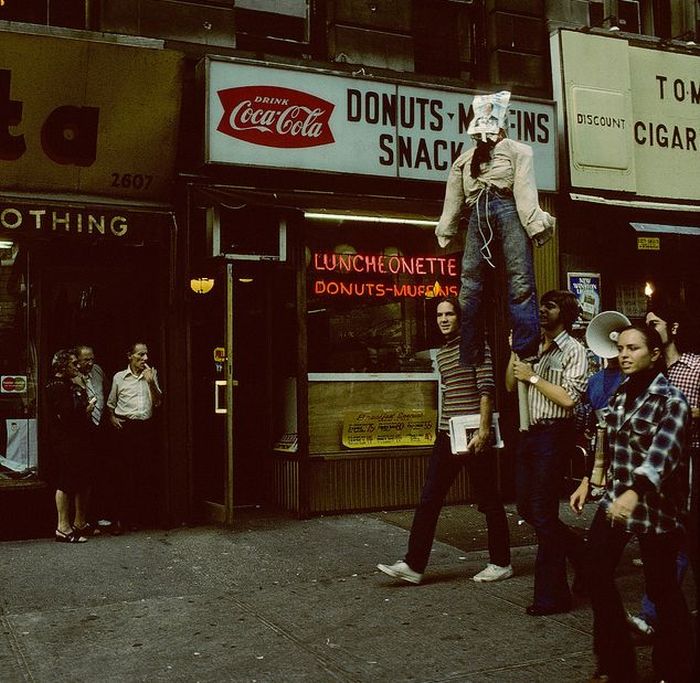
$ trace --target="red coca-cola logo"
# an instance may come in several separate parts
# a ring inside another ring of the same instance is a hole
[[[310,94],[282,87],[268,86],[245,86],[218,91],[224,112],[217,128],[219,132],[254,144],[280,148],[302,148],[329,144],[335,141],[328,121],[336,105]]]

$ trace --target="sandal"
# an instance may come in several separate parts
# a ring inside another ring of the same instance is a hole
[[[55,541],[63,543],[82,543],[87,542],[88,539],[80,534],[77,530],[73,529],[70,533],[65,533],[57,529],[56,528],[55,535]]]
[[[89,523],[86,523],[83,527],[75,526],[73,527],[74,531],[79,535],[87,538],[101,534],[100,530]]]

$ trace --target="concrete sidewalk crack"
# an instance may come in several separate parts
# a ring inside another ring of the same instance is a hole
[[[296,636],[261,614],[251,606],[235,598],[230,597],[231,602],[243,611],[247,613],[271,630],[303,650],[312,656],[334,680],[346,683],[363,683],[367,680],[365,677],[359,678],[352,674],[342,667],[337,664],[330,658],[322,656],[316,649],[307,645]]]
[[[12,654],[12,658],[16,666],[16,672],[19,676],[16,681],[35,681],[22,642],[18,637],[9,618],[7,616],[4,610],[0,606],[0,629],[6,636],[6,641]],[[9,672],[3,668],[3,681],[6,683],[11,683],[15,679],[7,678]]]

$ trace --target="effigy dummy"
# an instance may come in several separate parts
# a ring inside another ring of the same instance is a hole
[[[496,239],[500,244],[504,259],[512,334],[512,349],[522,359],[537,356],[540,337],[539,310],[535,285],[532,242],[541,247],[553,234],[556,219],[540,208],[533,167],[533,150],[527,145],[507,138],[507,112],[510,96],[508,90],[496,93],[474,97],[473,105],[474,116],[467,131],[476,144],[456,159],[449,173],[442,213],[435,231],[440,247],[446,247],[458,231],[460,218],[465,208],[471,210],[465,240],[461,269],[461,285],[459,297],[461,308],[461,345],[460,358],[463,365],[477,365],[483,360],[484,332],[482,304],[483,282],[489,270],[495,268],[492,247]]]

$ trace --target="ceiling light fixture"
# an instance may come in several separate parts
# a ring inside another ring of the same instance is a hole
[[[423,226],[428,226],[433,227],[437,224],[437,220],[415,219],[404,217],[398,217],[371,215],[343,214],[319,212],[305,212],[305,218],[319,220],[345,221],[387,223]]]

